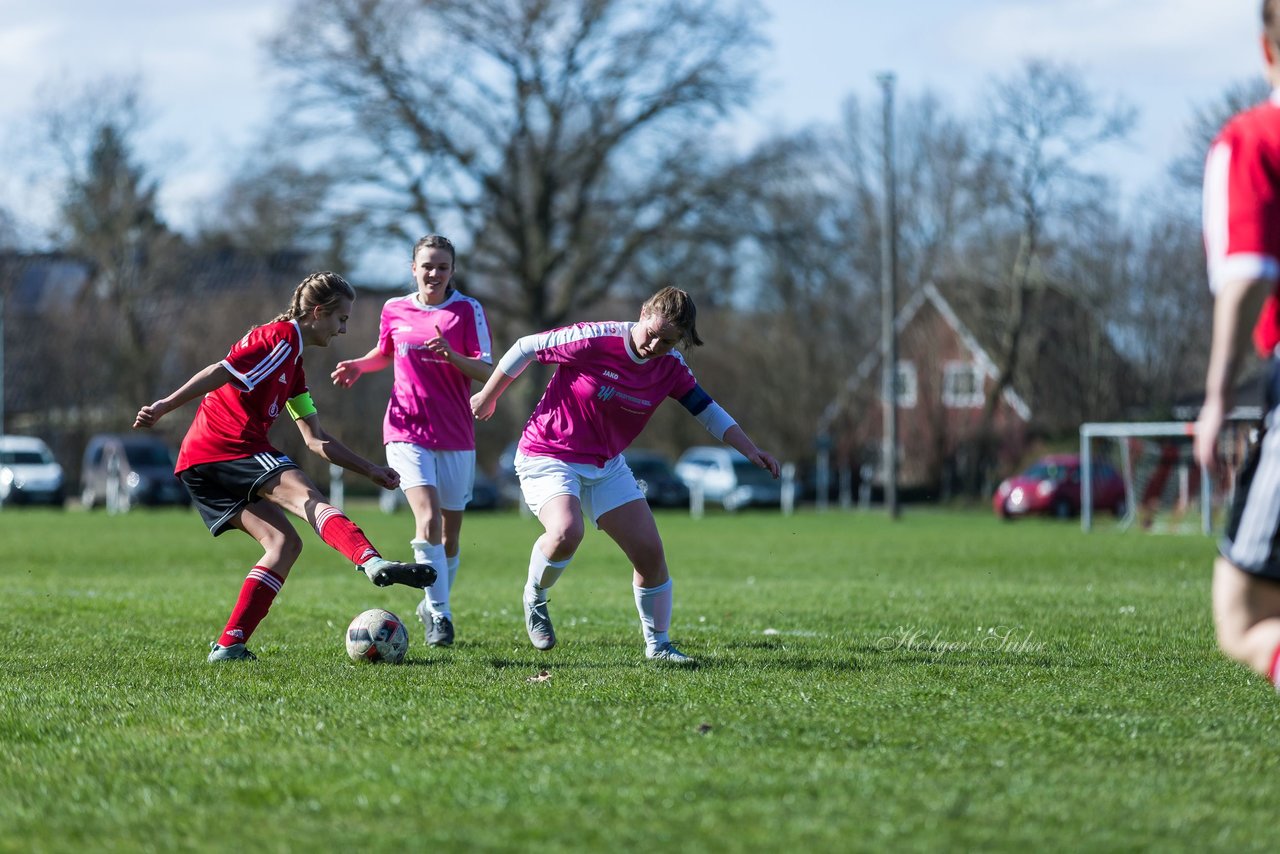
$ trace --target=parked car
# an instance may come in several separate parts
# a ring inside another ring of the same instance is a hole
[[[1036,514],[1067,518],[1079,515],[1081,508],[1081,469],[1079,456],[1074,454],[1058,454],[1043,457],[1027,470],[1002,482],[993,496],[993,508],[999,517],[1007,519]],[[1093,505],[1097,511],[1110,511],[1119,517],[1125,513],[1126,499],[1124,479],[1113,467],[1103,462],[1095,462],[1093,466]]]
[[[160,439],[143,435],[98,434],[89,439],[84,453],[81,477],[81,504],[88,509],[105,504],[113,488],[124,506],[145,505],[190,505],[190,494],[174,473],[176,455],[173,449]]]
[[[467,505],[467,511],[480,510],[490,510],[497,509],[500,505],[501,498],[495,481],[478,468],[475,472],[471,499]]]
[[[704,501],[721,503],[724,508],[731,511],[750,505],[779,505],[781,500],[781,484],[768,472],[757,467],[735,450],[722,446],[696,446],[685,451],[678,460],[675,467],[676,474],[691,491],[701,488]]]
[[[660,453],[639,449],[631,449],[624,453],[625,459],[635,477],[649,504],[653,507],[689,507],[689,489],[677,475],[668,459]]]
[[[40,438],[26,436],[8,435],[0,437],[0,504],[47,504],[61,507],[65,498],[64,472],[49,448]]]

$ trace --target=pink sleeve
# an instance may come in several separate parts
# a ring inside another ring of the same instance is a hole
[[[390,316],[390,300],[383,307],[380,317],[380,321],[378,341],[378,350],[384,355],[390,356],[394,354],[394,340],[392,334],[392,320]]]
[[[672,387],[667,396],[678,401],[682,399],[697,387],[697,382],[691,370],[684,361],[682,355],[677,351],[673,351],[672,355],[677,358],[680,367],[674,372]]]

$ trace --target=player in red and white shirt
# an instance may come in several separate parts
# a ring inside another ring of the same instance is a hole
[[[1280,499],[1280,411],[1275,389],[1280,388],[1280,361],[1277,357],[1280,329],[1275,292],[1280,269],[1280,0],[1265,0],[1262,43],[1267,76],[1274,93],[1268,102],[1236,115],[1225,125],[1211,146],[1206,163],[1204,201],[1204,232],[1211,288],[1215,294],[1213,328],[1204,404],[1196,426],[1195,454],[1202,466],[1218,466],[1218,441],[1236,377],[1249,348],[1249,327],[1254,326],[1254,346],[1272,362],[1265,424],[1236,481],[1230,516],[1213,570],[1213,610],[1219,646],[1228,655],[1280,685]]]
[[[412,265],[416,292],[388,300],[382,310],[378,343],[364,357],[339,362],[330,377],[336,386],[351,387],[361,375],[394,366],[394,383],[384,419],[384,439],[388,463],[400,476],[400,486],[414,514],[415,532],[410,544],[416,561],[443,568],[417,608],[429,646],[449,646],[455,640],[450,595],[460,563],[460,535],[464,510],[473,493],[475,469],[474,421],[469,405],[473,381],[486,382],[492,371],[491,339],[485,314],[479,302],[452,288],[456,254],[452,243],[440,235],[427,235],[415,244]]]
[[[213,536],[236,527],[260,542],[265,553],[248,574],[224,631],[211,646],[209,662],[254,658],[245,643],[269,609],[301,551],[303,543],[287,517],[286,510],[309,522],[326,543],[345,555],[378,586],[400,583],[422,589],[434,581],[436,573],[430,565],[404,564],[383,559],[361,530],[323,496],[296,464],[269,444],[268,431],[282,410],[289,412],[311,451],[326,460],[363,475],[384,488],[395,488],[399,480],[394,470],[377,465],[355,453],[322,428],[307,389],[302,357],[305,345],[325,347],[334,336],[343,334],[356,293],[340,275],[326,272],[309,275],[295,290],[289,309],[266,324],[251,329],[222,360],[206,367],[169,395],[139,409],[133,427],[150,429],[167,413],[196,398],[202,398],[197,414],[182,444],[176,469]]]
[[[738,424],[699,386],[675,344],[701,345],[696,329],[696,307],[686,292],[668,286],[644,303],[638,323],[583,323],[522,338],[504,355],[484,388],[470,400],[476,419],[490,419],[502,393],[533,359],[557,368],[524,429],[515,463],[524,498],[546,530],[533,546],[524,596],[526,627],[533,646],[546,651],[556,644],[545,593],[566,569],[584,536],[584,512],[617,543],[632,563],[634,596],[649,659],[686,665],[692,661],[669,642],[669,626],[672,607],[672,582],[654,517],[622,453],[643,429],[659,405],[668,397],[677,400],[715,436],[776,477],[780,474],[777,459],[757,447]]]

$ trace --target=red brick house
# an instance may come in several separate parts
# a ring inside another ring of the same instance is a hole
[[[898,335],[899,483],[903,488],[945,489],[957,468],[963,466],[968,443],[977,433],[986,396],[997,376],[996,364],[982,343],[933,283],[924,285],[901,307],[895,323]],[[883,433],[881,382],[881,355],[878,349],[868,354],[853,372],[824,419],[829,426],[838,465],[851,463],[855,469],[869,462],[876,467],[875,481],[882,482],[882,467],[879,459]],[[1019,389],[1011,387],[1002,393],[994,416],[1001,468],[1014,466],[1026,451],[1033,412]]]

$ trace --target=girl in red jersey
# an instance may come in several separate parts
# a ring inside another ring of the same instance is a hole
[[[194,399],[203,398],[182,444],[175,468],[214,537],[234,527],[258,540],[265,554],[249,573],[221,637],[211,644],[209,662],[256,658],[246,647],[246,641],[264,617],[302,549],[302,541],[287,518],[286,511],[306,520],[326,543],[346,556],[379,587],[396,583],[423,589],[435,582],[436,570],[428,564],[404,564],[383,559],[357,526],[329,502],[295,463],[270,445],[266,434],[281,411],[288,410],[310,450],[327,461],[365,476],[383,488],[396,489],[400,478],[393,469],[377,465],[352,451],[322,428],[307,388],[302,361],[304,345],[325,347],[334,336],[343,334],[355,295],[353,288],[335,272],[310,274],[295,290],[289,309],[267,323],[253,328],[233,346],[225,358],[201,370],[171,394],[139,409],[133,427],[150,428],[169,412]]]

